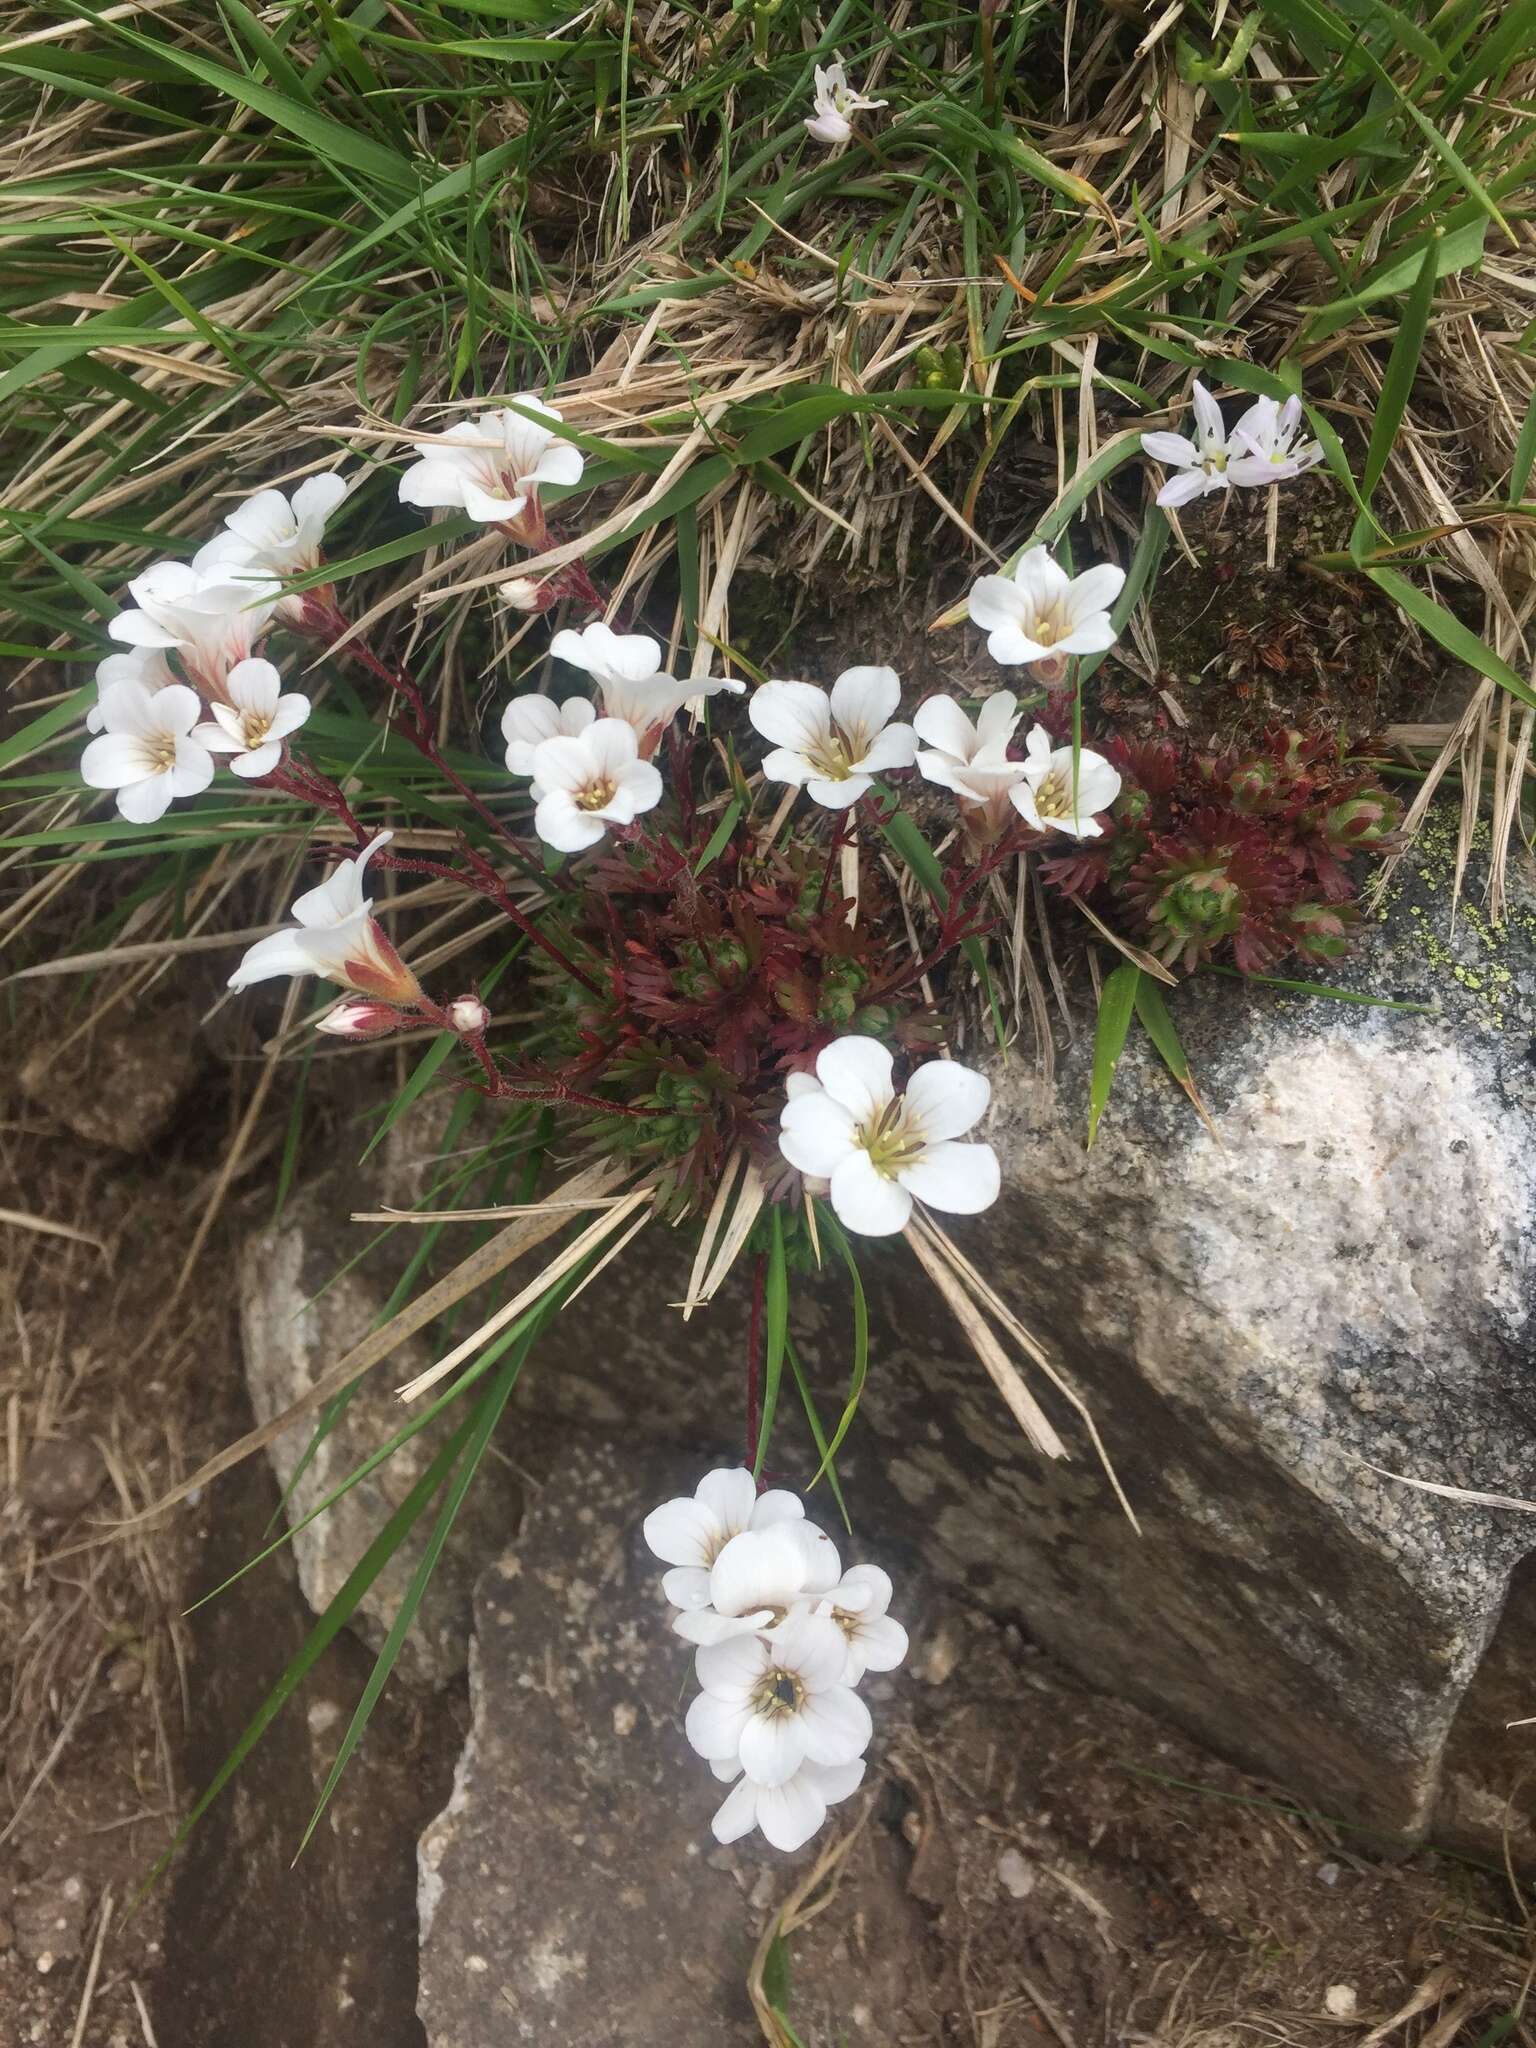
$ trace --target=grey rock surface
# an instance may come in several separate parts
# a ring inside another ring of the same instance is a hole
[[[302,1395],[367,1332],[384,1306],[386,1291],[363,1269],[341,1270],[358,1250],[357,1231],[346,1223],[353,1199],[342,1180],[320,1181],[286,1209],[278,1222],[253,1232],[242,1248],[239,1270],[241,1329],[248,1387],[258,1423],[267,1421]],[[401,1651],[399,1670],[419,1682],[439,1686],[463,1671],[467,1656],[471,1586],[482,1561],[498,1551],[515,1525],[520,1493],[501,1460],[485,1458],[451,1532]],[[304,1422],[280,1434],[268,1448],[291,1526],[297,1524],[410,1419],[393,1389],[433,1360],[421,1341],[410,1341],[362,1381],[301,1472],[312,1429]],[[311,1607],[322,1612],[451,1432],[455,1421],[446,1415],[425,1428],[294,1536],[300,1584]],[[428,1540],[433,1518],[430,1509],[397,1549],[364,1596],[352,1624],[372,1647],[382,1645]]]

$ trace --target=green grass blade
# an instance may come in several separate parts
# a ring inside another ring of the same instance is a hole
[[[1142,972],[1134,962],[1124,960],[1105,978],[1098,1007],[1090,1090],[1087,1147],[1091,1148],[1113,1084],[1114,1075],[1126,1042]]]
[[[772,1206],[772,1227],[764,1299],[764,1350],[761,1412],[753,1468],[754,1479],[760,1477],[776,1410],[788,1331],[788,1291],[782,1208],[776,1204]]]

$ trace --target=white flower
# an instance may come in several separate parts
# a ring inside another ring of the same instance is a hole
[[[224,529],[193,556],[193,568],[203,573],[221,569],[235,577],[268,581],[306,575],[320,566],[322,542],[327,521],[348,494],[348,482],[338,473],[324,473],[306,478],[289,497],[275,487],[256,493],[227,515]],[[277,615],[296,623],[304,613],[305,593],[279,597]]]
[[[364,994],[395,1003],[414,1004],[420,997],[420,987],[372,916],[372,899],[363,895],[367,861],[394,836],[387,831],[377,834],[361,854],[338,865],[325,881],[296,900],[291,909],[298,928],[285,928],[251,945],[228,982],[236,990],[275,976],[317,974]]]
[[[988,650],[993,659],[1004,665],[1030,664],[1056,656],[1104,651],[1118,638],[1108,610],[1124,586],[1125,572],[1113,565],[1098,565],[1070,578],[1042,545],[1025,551],[1010,577],[991,575],[980,578],[970,593],[968,607],[971,620],[988,632]]]
[[[887,101],[865,97],[848,84],[845,67],[840,60],[826,67],[815,66],[815,114],[805,119],[804,126],[816,140],[830,146],[846,143],[854,132],[847,116],[853,113],[885,107]]]
[[[553,636],[550,653],[593,676],[602,694],[604,716],[629,723],[635,731],[642,760],[650,758],[667,726],[685,704],[723,692],[741,694],[746,686],[726,678],[675,679],[660,668],[662,653],[658,642],[645,635],[616,633],[603,622],[594,622],[578,632],[566,628]]]
[[[598,714],[589,699],[574,697],[557,706],[551,698],[538,694],[527,694],[513,699],[502,714],[501,730],[506,743],[506,765],[509,772],[520,777],[532,777],[534,753],[543,741],[559,735],[576,736],[586,731]]]
[[[712,1763],[739,1763],[748,1778],[759,1787],[783,1786],[806,1762],[835,1767],[850,1764],[862,1754],[873,1732],[867,1707],[841,1679],[847,1662],[845,1638],[831,1618],[807,1612],[791,1616],[772,1638],[746,1634],[699,1649],[695,1662],[702,1691],[691,1704],[685,1721],[687,1736],[694,1749]]]
[[[1295,445],[1304,420],[1301,398],[1292,395],[1281,408],[1272,398],[1260,397],[1238,422],[1232,436],[1234,452],[1228,472],[1233,483],[1243,486],[1265,486],[1294,478],[1323,459],[1323,449],[1315,439]]]
[[[679,1496],[664,1503],[644,1518],[643,1537],[654,1554],[673,1568],[663,1575],[662,1588],[671,1603],[683,1609],[702,1609],[710,1602],[710,1573],[715,1562],[731,1539],[750,1530],[759,1531],[804,1517],[802,1503],[790,1492],[772,1489],[759,1496],[750,1470],[741,1467],[716,1469],[705,1475],[692,1496]]]
[[[663,787],[660,773],[651,763],[638,759],[638,744],[633,727],[621,720],[604,716],[576,735],[562,734],[542,741],[533,752],[533,776],[538,798],[534,821],[539,837],[561,852],[575,852],[599,843],[610,825],[626,825],[659,802]]]
[[[228,671],[249,657],[269,623],[279,594],[273,583],[241,580],[238,570],[228,564],[210,565],[201,570],[189,564],[168,561],[155,564],[127,586],[137,608],[118,613],[106,626],[111,637],[135,649],[174,650],[187,677],[210,698],[221,698]]]
[[[900,1097],[892,1085],[893,1056],[873,1038],[850,1034],[833,1041],[817,1057],[815,1084],[796,1088],[780,1116],[780,1150],[800,1172],[828,1180],[834,1212],[846,1227],[864,1235],[889,1235],[905,1228],[915,1199],[951,1213],[976,1214],[995,1201],[1001,1184],[997,1156],[986,1142],[954,1142],[986,1112],[991,1086],[983,1075],[952,1061],[935,1060],[918,1069]]]
[[[88,731],[95,733],[104,729],[100,699],[108,687],[119,681],[134,681],[151,694],[179,681],[163,649],[146,647],[108,655],[97,665],[95,676],[99,701],[88,711],[85,722]]]
[[[865,1762],[860,1758],[840,1766],[824,1766],[806,1761],[790,1778],[775,1786],[762,1786],[745,1776],[737,1763],[712,1763],[715,1776],[723,1781],[736,1780],[734,1788],[712,1818],[712,1832],[720,1843],[728,1845],[758,1827],[772,1846],[788,1853],[798,1849],[822,1827],[829,1807],[849,1798],[858,1788],[865,1776]]]
[[[1095,814],[1107,809],[1119,794],[1123,778],[1107,759],[1086,747],[1078,750],[1075,773],[1072,746],[1053,748],[1049,734],[1038,725],[1028,735],[1024,780],[1010,791],[1011,800],[1029,825],[1040,831],[1056,830],[1081,839],[1100,836],[1103,831]]]
[[[814,801],[830,809],[848,808],[868,792],[878,771],[913,765],[917,743],[911,725],[890,722],[899,704],[901,684],[896,672],[886,667],[862,666],[843,671],[829,693],[807,682],[774,680],[759,685],[748,702],[749,717],[756,730],[774,745],[761,764],[768,779],[805,787]]]
[[[1197,378],[1191,389],[1196,432],[1193,439],[1174,432],[1152,432],[1141,435],[1142,451],[1169,469],[1180,473],[1170,476],[1157,493],[1156,504],[1165,507],[1177,507],[1209,492],[1231,488],[1229,465],[1233,453],[1219,405]]]
[[[772,1633],[807,1601],[829,1593],[839,1584],[841,1565],[835,1544],[809,1520],[791,1518],[734,1536],[721,1551],[708,1575],[708,1605],[687,1607],[673,1620],[674,1633],[701,1646],[749,1633]]]
[[[905,1658],[909,1644],[907,1630],[887,1614],[894,1587],[887,1573],[872,1564],[851,1567],[827,1596],[832,1618],[842,1630],[848,1645],[848,1660],[843,1676],[846,1684],[857,1686],[869,1670],[882,1672],[895,1669]]]
[[[208,787],[215,771],[212,757],[192,731],[203,710],[194,690],[175,682],[151,693],[135,680],[111,682],[98,700],[102,733],[85,747],[79,768],[83,779],[91,787],[115,790],[118,812],[131,822],[145,824],[159,820],[175,797],[195,795]]]
[[[963,810],[977,817],[994,833],[1006,818],[1009,793],[1025,774],[1024,763],[1008,759],[1007,750],[1021,716],[1014,693],[1000,690],[983,703],[974,724],[957,702],[945,696],[932,696],[920,706],[912,722],[921,746],[916,756],[916,767],[927,780],[954,792]]]
[[[284,740],[301,726],[310,714],[310,699],[298,693],[282,694],[280,672],[268,661],[254,657],[236,665],[224,680],[227,702],[215,701],[210,705],[214,721],[198,726],[194,735],[212,754],[231,754],[230,771],[244,778],[259,778],[272,772],[281,763]]]
[[[530,537],[543,537],[537,495],[539,485],[575,486],[584,472],[584,455],[580,449],[542,424],[542,419],[561,423],[561,413],[532,394],[518,394],[511,403],[538,417],[529,419],[507,407],[452,424],[436,440],[413,444],[420,459],[407,469],[398,483],[401,502],[420,507],[464,509],[476,522],[524,528]]]

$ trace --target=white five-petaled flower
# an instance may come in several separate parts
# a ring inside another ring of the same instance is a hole
[[[136,607],[117,614],[106,626],[111,637],[135,649],[173,650],[188,679],[212,700],[223,697],[225,678],[231,669],[249,657],[270,621],[279,593],[271,580],[256,581],[228,563],[211,564],[200,570],[190,564],[166,561],[154,565],[128,584]]]
[[[1229,471],[1233,483],[1243,486],[1267,486],[1296,477],[1323,459],[1322,446],[1314,439],[1297,444],[1297,436],[1302,430],[1304,414],[1301,398],[1293,396],[1280,407],[1273,398],[1260,397],[1238,422],[1232,433],[1233,454]]]
[[[252,495],[226,516],[224,529],[193,556],[193,568],[203,573],[218,569],[232,576],[265,582],[308,574],[319,566],[326,522],[348,494],[348,482],[338,473],[322,473],[303,480],[289,497],[274,487]],[[302,618],[306,597],[301,593],[278,598],[277,615],[293,623]]]
[[[359,855],[338,865],[323,882],[297,899],[291,909],[298,926],[274,933],[250,946],[228,982],[236,990],[275,976],[317,974],[362,994],[396,1004],[413,1005],[422,996],[419,985],[372,916],[373,900],[364,895],[366,865],[373,855],[394,836],[388,831],[379,833]]]
[[[752,726],[774,745],[761,764],[767,779],[804,787],[815,802],[832,809],[845,809],[866,795],[879,771],[912,766],[917,742],[911,725],[891,722],[899,704],[901,685],[896,672],[887,667],[862,666],[843,671],[829,692],[805,681],[772,680],[759,685],[748,702]]]
[[[1234,450],[1229,442],[1220,407],[1202,382],[1196,378],[1191,391],[1195,430],[1193,437],[1165,431],[1142,434],[1142,450],[1173,473],[1157,493],[1156,504],[1175,508],[1207,493],[1230,488],[1233,480],[1228,470]]]
[[[857,1686],[868,1671],[893,1671],[905,1658],[909,1643],[906,1629],[887,1613],[894,1589],[888,1574],[875,1565],[860,1565],[850,1568],[825,1598],[832,1617],[844,1634],[848,1647],[848,1660],[844,1673],[844,1683]]]
[[[1108,611],[1124,585],[1125,573],[1115,565],[1100,564],[1070,578],[1043,545],[1025,551],[1010,576],[988,575],[979,579],[970,593],[968,607],[971,620],[988,632],[988,652],[1003,665],[1031,664],[1059,656],[1106,651],[1118,636]]]
[[[539,693],[515,697],[507,706],[501,719],[501,731],[506,744],[505,760],[509,773],[522,777],[532,777],[535,751],[543,741],[558,736],[576,736],[586,731],[597,717],[596,707],[587,699],[574,696],[557,705],[554,700]]]
[[[436,440],[414,443],[419,459],[404,472],[399,483],[400,501],[419,507],[463,509],[477,522],[507,526],[520,538],[540,540],[545,532],[537,495],[540,485],[575,486],[584,472],[584,455],[578,447],[553,432],[543,421],[562,422],[561,412],[531,394],[518,394],[507,408],[453,423]]]
[[[687,1611],[709,1605],[711,1569],[734,1536],[803,1518],[803,1506],[795,1494],[775,1489],[759,1495],[751,1472],[744,1467],[720,1468],[705,1474],[692,1496],[676,1496],[646,1516],[642,1530],[649,1549],[672,1568],[663,1575],[662,1585],[669,1602]]]
[[[91,787],[115,790],[118,811],[125,819],[141,825],[161,818],[174,798],[194,795],[207,788],[215,773],[212,757],[193,731],[203,709],[195,692],[182,683],[172,683],[152,693],[136,680],[126,679],[108,684],[98,703],[102,732],[85,747],[80,766],[81,777]]]
[[[711,1829],[719,1843],[730,1844],[758,1827],[772,1846],[788,1853],[801,1848],[823,1825],[829,1807],[849,1798],[861,1784],[866,1770],[862,1757],[840,1766],[824,1766],[807,1761],[788,1779],[776,1786],[760,1786],[742,1772],[739,1762],[712,1762],[711,1769],[722,1782],[735,1781],[733,1789],[712,1818]]]
[[[673,1623],[674,1633],[701,1646],[749,1633],[771,1634],[807,1601],[832,1592],[839,1582],[842,1566],[832,1539],[807,1520],[787,1517],[763,1528],[751,1528],[732,1538],[721,1551],[708,1575],[708,1604],[684,1607]]]
[[[1103,829],[1095,815],[1107,809],[1119,795],[1123,779],[1110,762],[1091,749],[1078,748],[1075,765],[1072,746],[1054,748],[1050,736],[1043,727],[1035,726],[1028,735],[1024,779],[1010,791],[1011,799],[1027,824],[1039,831],[1058,831],[1080,839],[1100,836]]]
[[[237,664],[225,678],[225,700],[211,703],[212,722],[197,726],[194,737],[212,753],[232,755],[228,765],[233,773],[247,779],[266,776],[280,765],[284,740],[301,726],[310,715],[310,699],[298,693],[282,693],[280,673],[271,662],[255,657]]]
[[[639,759],[635,730],[620,718],[598,718],[578,734],[558,734],[540,743],[534,750],[532,771],[537,800],[534,821],[538,837],[561,852],[576,852],[597,844],[612,825],[628,825],[641,813],[654,807],[662,795],[662,776],[652,763]]]
[[[701,1692],[691,1703],[685,1722],[689,1742],[707,1761],[727,1765],[738,1762],[747,1777],[761,1787],[781,1786],[807,1761],[830,1768],[851,1764],[862,1754],[873,1732],[868,1709],[843,1679],[848,1650],[841,1630],[829,1617],[807,1611],[790,1616],[772,1637],[744,1634],[701,1648],[695,1657]]]
[[[926,779],[955,793],[970,823],[981,828],[983,837],[994,837],[1006,817],[1010,792],[1024,777],[1024,763],[1009,759],[1006,751],[1021,717],[1014,693],[1000,690],[984,701],[974,723],[955,700],[939,695],[925,700],[914,716],[913,727],[920,744],[915,766]]]
[[[780,1150],[801,1173],[828,1180],[833,1209],[844,1226],[863,1235],[889,1235],[905,1228],[915,1199],[950,1213],[971,1214],[989,1207],[1000,1190],[999,1164],[990,1144],[955,1142],[987,1111],[991,1086],[984,1076],[953,1061],[935,1060],[918,1069],[899,1096],[894,1086],[892,1054],[875,1039],[851,1033],[832,1042],[817,1057],[815,1077],[791,1075],[780,1123]]]
[[[104,728],[100,698],[112,684],[124,681],[136,682],[151,695],[180,681],[169,663],[163,648],[133,648],[106,656],[98,663],[95,673],[99,701],[86,713],[87,731],[98,733]]]
[[[847,143],[854,130],[848,116],[853,113],[881,108],[888,104],[884,100],[868,98],[849,85],[843,63],[837,60],[827,67],[815,66],[815,114],[804,121],[805,128],[818,141],[829,146]]]
[[[644,634],[619,634],[599,620],[578,631],[563,629],[552,638],[550,654],[592,675],[601,692],[604,716],[629,723],[636,733],[641,759],[650,759],[668,725],[685,704],[723,692],[741,694],[744,684],[727,678],[675,678],[661,669],[662,651],[658,643]]]

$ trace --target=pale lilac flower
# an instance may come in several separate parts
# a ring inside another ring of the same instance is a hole
[[[880,771],[912,766],[917,743],[911,725],[891,722],[899,704],[901,685],[896,672],[886,667],[862,666],[843,671],[829,692],[805,681],[775,680],[760,684],[748,701],[749,718],[757,731],[774,744],[761,765],[767,779],[804,787],[815,802],[832,809],[845,809],[866,795]]]
[[[212,721],[198,726],[194,736],[213,754],[230,754],[230,771],[247,780],[268,775],[281,764],[284,740],[305,723],[311,709],[308,697],[298,693],[282,693],[280,672],[266,659],[251,658],[236,665],[225,678],[225,700],[211,703]]]
[[[656,640],[642,634],[617,634],[603,622],[593,622],[578,632],[567,628],[553,636],[550,653],[591,675],[601,691],[604,717],[623,720],[634,728],[642,761],[651,758],[665,730],[685,704],[724,692],[740,695],[746,686],[727,678],[675,678],[661,669],[662,650]]]
[[[934,1060],[918,1069],[899,1096],[894,1086],[892,1054],[874,1038],[849,1033],[825,1047],[816,1060],[815,1086],[798,1088],[788,1099],[780,1119],[780,1151],[793,1167],[828,1181],[833,1209],[844,1226],[863,1235],[889,1235],[906,1227],[915,1199],[937,1209],[963,1215],[989,1207],[999,1193],[1000,1173],[996,1154],[986,1142],[955,1142],[982,1117],[991,1099],[987,1077],[952,1061]]]
[[[906,1629],[887,1613],[894,1589],[888,1574],[872,1564],[851,1567],[825,1598],[832,1617],[844,1634],[849,1649],[843,1682],[857,1687],[868,1671],[884,1672],[895,1669],[905,1658],[910,1643]]]
[[[513,698],[502,715],[501,730],[506,744],[505,759],[508,772],[521,777],[532,777],[535,751],[544,740],[561,735],[578,736],[587,730],[597,717],[596,707],[587,699],[573,696],[559,705],[543,694],[529,694]]]
[[[695,1662],[702,1691],[689,1706],[685,1726],[690,1745],[711,1763],[739,1763],[746,1776],[759,1786],[782,1786],[808,1761],[823,1766],[846,1766],[861,1756],[871,1737],[872,1726],[867,1707],[841,1678],[848,1658],[843,1634],[830,1618],[807,1612],[792,1615],[773,1636],[743,1635],[699,1649]]]
[[[734,1787],[711,1820],[712,1831],[718,1841],[729,1845],[757,1827],[772,1846],[787,1853],[801,1848],[824,1824],[829,1807],[849,1798],[862,1784],[866,1767],[862,1757],[843,1765],[827,1766],[805,1761],[789,1779],[776,1786],[763,1786],[744,1775],[738,1762],[713,1762],[710,1769],[723,1783],[735,1780]]]
[[[1101,836],[1103,829],[1095,815],[1109,808],[1119,794],[1123,782],[1119,772],[1102,756],[1086,747],[1078,750],[1075,767],[1072,746],[1055,747],[1044,728],[1036,725],[1028,736],[1024,779],[1010,791],[1010,798],[1029,826],[1040,831],[1058,831],[1080,839]]]
[[[163,649],[145,646],[107,655],[98,663],[95,673],[99,701],[86,713],[87,731],[95,733],[103,729],[100,697],[112,684],[123,681],[133,681],[152,694],[180,680],[170,665]]]
[[[985,838],[994,838],[1007,818],[1010,790],[1024,778],[1024,763],[1008,759],[1007,750],[1021,716],[1014,693],[1000,690],[983,702],[974,724],[957,702],[945,696],[930,697],[919,707],[912,724],[920,745],[915,764],[925,778],[957,796],[968,827]]]
[[[372,916],[373,900],[364,895],[366,865],[378,849],[393,839],[391,831],[380,832],[359,855],[338,865],[325,881],[296,900],[291,909],[298,927],[286,928],[256,942],[246,952],[228,983],[238,990],[276,976],[317,974],[366,996],[409,1006],[421,999],[420,985]]]
[[[135,649],[174,651],[187,678],[210,699],[221,699],[228,671],[250,656],[270,622],[279,594],[276,584],[245,579],[229,564],[215,564],[200,570],[189,564],[168,561],[156,563],[127,586],[136,606],[118,614],[106,624],[109,636]]]
[[[462,509],[480,523],[508,526],[520,539],[543,540],[544,530],[538,495],[540,485],[573,486],[582,478],[585,457],[578,447],[541,422],[562,423],[561,413],[532,394],[518,394],[512,403],[537,417],[527,418],[509,407],[453,423],[436,440],[414,443],[419,459],[404,472],[398,485],[401,502],[419,507]]]
[[[193,568],[201,572],[220,570],[233,577],[265,583],[310,574],[322,563],[321,545],[328,520],[348,494],[349,485],[339,473],[323,473],[304,479],[289,497],[275,487],[254,494],[226,516],[224,529],[193,556]],[[293,624],[302,621],[307,594],[281,595],[276,606],[277,616]]]
[[[539,743],[533,756],[533,778],[538,797],[534,820],[537,836],[561,852],[577,852],[597,844],[612,825],[626,826],[659,802],[663,788],[661,775],[652,763],[640,760],[634,728],[622,720],[604,716],[576,735],[560,734]]]
[[[1141,449],[1173,473],[1157,493],[1156,503],[1163,507],[1177,507],[1210,492],[1229,489],[1233,480],[1228,470],[1234,451],[1228,439],[1220,407],[1200,380],[1194,380],[1191,393],[1195,427],[1194,439],[1180,433],[1161,431],[1142,434]]]
[[[854,133],[848,115],[858,112],[883,108],[887,101],[865,97],[848,83],[845,67],[841,61],[835,61],[827,67],[815,66],[814,116],[805,119],[804,125],[813,138],[827,146],[845,144]]]
[[[1243,415],[1232,432],[1233,457],[1228,471],[1234,484],[1251,487],[1267,486],[1296,477],[1323,460],[1323,448],[1314,438],[1297,445],[1297,436],[1303,429],[1304,413],[1301,398],[1292,395],[1281,408],[1273,398],[1262,397]]]
[[[213,781],[214,759],[193,732],[203,708],[194,690],[174,682],[152,693],[134,679],[109,683],[98,702],[102,732],[85,747],[80,766],[81,778],[91,787],[115,790],[118,811],[127,820],[144,825],[159,820],[175,798],[198,794]]]
[[[1112,646],[1118,636],[1108,611],[1124,586],[1125,572],[1113,565],[1097,565],[1070,578],[1042,545],[1025,551],[1010,576],[987,575],[977,581],[967,601],[970,619],[988,632],[988,652],[1002,665],[1032,664],[1066,655],[1100,652]]]

